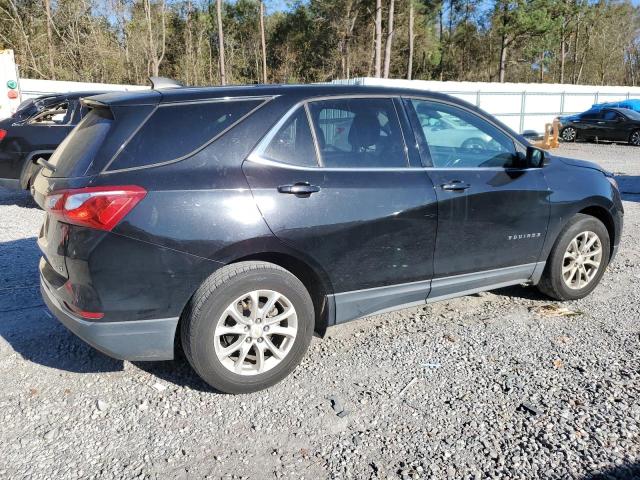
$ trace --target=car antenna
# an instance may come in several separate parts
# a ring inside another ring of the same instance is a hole
[[[178,88],[185,86],[180,82],[167,77],[160,77],[152,76],[148,78],[151,83],[151,88],[155,90],[159,89]]]

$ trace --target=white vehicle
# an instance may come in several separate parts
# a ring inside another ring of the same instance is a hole
[[[11,116],[18,108],[22,100],[19,85],[19,80],[18,69],[15,63],[14,54],[13,50],[6,49],[0,51],[0,120]]]
[[[490,143],[492,139],[490,136],[471,124],[467,123],[463,120],[447,113],[423,109],[417,109],[418,118],[427,138],[431,138],[435,146],[444,147],[461,148],[475,150],[487,150],[491,147]],[[432,131],[433,135],[426,133]]]

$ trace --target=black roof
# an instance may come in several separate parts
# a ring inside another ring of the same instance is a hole
[[[427,94],[434,98],[452,98],[446,95],[428,91],[398,87],[331,84],[311,84],[301,85],[297,84],[273,85],[261,85],[247,85],[216,87],[188,87],[154,90],[141,90],[121,92],[113,92],[91,98],[87,103],[96,103],[109,105],[142,104],[149,104],[193,101],[229,97],[257,96],[262,97],[276,96],[285,94],[290,95],[314,97],[346,94],[357,94],[410,95],[411,93],[423,95]]]
[[[397,95],[410,96],[414,95],[451,102],[482,113],[487,114],[476,106],[465,101],[452,96],[432,91],[399,87],[358,85],[330,84],[308,84],[264,85],[249,85],[214,87],[186,87],[166,89],[113,92],[89,98],[82,100],[89,105],[108,105],[112,106],[127,105],[154,105],[160,103],[173,103],[232,97],[273,97],[285,95],[290,96],[295,101],[317,97],[343,95]],[[493,122],[499,125],[526,144],[525,139],[494,117]]]

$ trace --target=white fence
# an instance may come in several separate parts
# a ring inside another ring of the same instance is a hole
[[[383,85],[432,91],[449,94],[471,103],[494,115],[510,127],[521,133],[528,129],[543,133],[545,123],[550,123],[556,116],[582,112],[594,104],[640,97],[640,87],[592,86],[584,85],[503,83],[467,82],[450,82],[369,78],[364,77],[345,80],[338,80],[333,83],[368,85]]]
[[[545,123],[550,123],[556,116],[580,112],[589,108],[592,104],[634,98],[640,99],[640,87],[595,86],[583,85],[470,82],[447,82],[416,80],[384,79],[363,77],[346,80],[337,80],[333,83],[369,85],[384,85],[433,91],[449,94],[474,104],[497,117],[506,124],[520,133],[526,130],[543,131]],[[20,79],[20,88],[23,100],[44,94],[71,91],[121,90],[133,90],[148,89],[148,86],[89,83],[43,80]]]

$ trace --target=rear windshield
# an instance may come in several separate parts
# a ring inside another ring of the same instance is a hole
[[[59,177],[65,177],[84,174],[91,164],[98,150],[108,134],[113,118],[109,108],[96,108],[91,111],[63,141],[51,156],[49,162],[55,165],[56,169],[52,176]]]
[[[179,159],[193,153],[211,141],[223,131],[237,122],[263,102],[263,100],[246,100],[220,101],[203,103],[172,105],[160,105],[109,166],[108,170],[114,170],[146,166]]]

